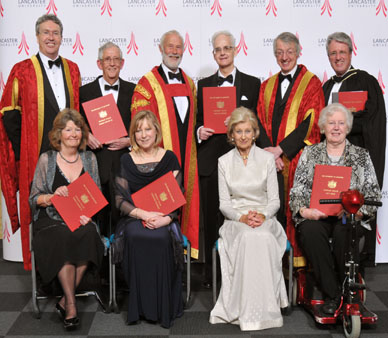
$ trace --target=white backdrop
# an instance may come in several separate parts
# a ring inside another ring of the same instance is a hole
[[[303,49],[298,63],[304,64],[324,82],[333,74],[325,50],[326,36],[335,31],[346,31],[354,41],[353,66],[366,70],[378,79],[383,92],[387,92],[384,81],[388,84],[388,35],[387,0],[162,0],[0,0],[0,96],[12,65],[36,53],[38,49],[35,36],[35,21],[43,13],[57,14],[64,26],[63,41],[60,54],[76,62],[80,67],[83,84],[92,81],[100,72],[96,65],[98,47],[109,40],[119,45],[124,53],[125,65],[121,74],[124,79],[135,82],[161,60],[158,48],[159,39],[162,33],[171,29],[177,29],[185,39],[185,51],[182,67],[195,81],[216,71],[216,65],[212,57],[211,36],[215,31],[227,29],[235,35],[239,50],[235,65],[242,71],[256,76],[263,80],[279,70],[272,52],[272,41],[282,31],[291,31],[299,37]],[[383,197],[384,206],[379,212],[376,262],[388,262],[388,229],[385,220],[388,216],[388,176],[386,175]]]

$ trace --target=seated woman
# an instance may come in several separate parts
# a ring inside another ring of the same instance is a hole
[[[219,231],[218,245],[221,264],[222,284],[219,297],[215,306],[210,315],[210,323],[230,323],[239,325],[242,330],[258,330],[283,326],[283,321],[280,308],[288,306],[287,296],[282,271],[282,258],[286,248],[287,238],[281,225],[276,219],[276,213],[280,205],[278,193],[278,187],[275,163],[273,155],[255,146],[254,141],[258,137],[259,131],[257,119],[251,111],[243,107],[234,110],[228,124],[227,136],[230,143],[234,144],[235,148],[218,159],[220,209],[225,218],[224,223]]]
[[[58,113],[53,123],[53,127],[49,134],[51,146],[55,149],[42,154],[39,159],[35,172],[29,200],[33,216],[33,230],[34,234],[32,245],[34,249],[38,270],[43,282],[47,283],[56,277],[60,280],[64,295],[56,305],[57,311],[63,320],[65,328],[73,328],[79,324],[76,305],[75,292],[88,266],[99,268],[102,259],[104,248],[96,226],[89,217],[83,215],[79,218],[81,226],[73,232],[67,227],[50,200],[55,195],[64,196],[68,195],[67,185],[75,180],[85,172],[89,173],[98,186],[100,185],[97,162],[94,153],[85,150],[89,132],[84,120],[76,110],[66,108]]]
[[[182,236],[177,221],[177,212],[168,215],[164,215],[156,211],[137,208],[132,201],[131,194],[139,190],[172,170],[180,186],[182,181],[182,177],[178,160],[174,153],[159,147],[162,137],[160,124],[153,113],[149,111],[140,111],[132,119],[129,132],[132,145],[132,152],[122,155],[121,160],[120,170],[116,178],[116,204],[121,212],[122,217],[116,228],[116,236],[124,235],[123,269],[125,278],[130,291],[129,294],[127,324],[135,323],[141,318],[154,322],[159,322],[163,327],[168,328],[172,325],[175,318],[180,317],[183,313],[182,281],[183,251],[181,242]]]
[[[367,150],[353,145],[345,138],[352,128],[353,116],[349,110],[339,103],[334,103],[326,107],[321,111],[318,123],[322,133],[324,133],[326,138],[323,142],[305,148],[299,160],[295,174],[293,187],[290,192],[290,207],[293,213],[293,218],[297,227],[301,246],[307,258],[313,267],[315,277],[327,300],[321,309],[327,314],[333,314],[339,305],[340,297],[340,286],[345,275],[345,254],[347,249],[348,227],[342,225],[342,219],[343,210],[336,216],[328,216],[318,209],[309,208],[315,165],[319,164],[352,167],[350,189],[357,189],[368,199],[377,201],[381,199],[381,194],[374,168]],[[364,205],[355,216],[360,220],[363,227],[370,230],[369,221],[375,216],[376,207]],[[329,237],[333,237],[333,254],[329,242]],[[335,265],[339,273],[337,275]]]

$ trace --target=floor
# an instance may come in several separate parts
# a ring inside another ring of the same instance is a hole
[[[121,313],[103,313],[100,307],[92,297],[83,298],[78,300],[79,315],[82,323],[75,332],[65,332],[57,315],[53,310],[55,299],[40,301],[40,306],[42,313],[41,319],[36,319],[33,314],[31,302],[31,280],[30,273],[23,270],[22,264],[4,261],[2,257],[2,243],[0,246],[0,337],[61,337],[70,335],[74,337],[121,337],[125,336],[142,337],[184,337],[188,338],[201,337],[209,338],[214,337],[232,338],[239,337],[261,337],[294,338],[298,337],[315,338],[331,338],[343,337],[342,324],[334,325],[318,326],[313,319],[303,308],[295,307],[290,315],[284,317],[284,326],[280,328],[250,332],[241,332],[237,326],[226,324],[211,325],[208,321],[209,313],[212,307],[212,296],[210,291],[201,287],[200,276],[194,263],[193,286],[193,304],[184,314],[182,318],[177,319],[173,327],[169,329],[165,329],[156,324],[151,324],[144,322],[129,326],[125,324],[126,312],[125,299],[120,302]],[[388,264],[382,264],[375,267],[366,269],[367,296],[366,305],[379,316],[377,325],[362,327],[361,338],[379,338],[388,337]]]

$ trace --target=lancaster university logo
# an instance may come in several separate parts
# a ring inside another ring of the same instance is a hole
[[[217,11],[218,14],[221,18],[222,14],[222,8],[220,2],[220,0],[214,0],[214,2],[211,8],[211,16]]]
[[[378,244],[381,245],[381,241],[382,237],[379,231],[378,225],[376,225],[376,239]]]
[[[269,0],[269,2],[266,8],[266,16],[268,16],[271,11],[276,18],[277,16],[277,8],[275,4],[275,0]]]
[[[83,52],[84,48],[82,44],[80,36],[78,32],[76,34],[76,40],[72,48],[73,48],[73,50],[72,54],[75,54],[77,50],[77,48],[82,56],[83,56]]]
[[[376,17],[381,11],[386,18],[387,16],[387,6],[385,4],[385,0],[380,0],[379,3],[376,8]]]
[[[3,8],[1,0],[0,1],[0,13],[1,17],[4,17],[4,8]]]
[[[332,8],[330,4],[330,1],[329,0],[325,0],[324,3],[321,8],[321,16],[327,11],[328,14],[331,18],[332,14],[331,14],[332,12]]]
[[[18,47],[18,54],[20,55],[23,50],[24,48],[24,50],[27,56],[28,54],[29,56],[29,46],[28,46],[24,32],[23,30],[22,35],[21,41]]]
[[[164,2],[164,0],[159,0],[159,2],[156,8],[156,15],[155,13],[156,17],[162,10],[164,16],[166,17],[167,15],[167,8]]]
[[[378,82],[381,88],[383,95],[385,94],[385,85],[383,81],[382,76],[381,70],[379,70],[378,77]]]
[[[240,39],[240,40],[236,48],[237,48],[237,56],[240,52],[241,50],[241,48],[246,56],[247,54],[247,50],[248,48],[246,44],[245,39],[243,32],[241,32]]]
[[[352,42],[353,52],[354,56],[357,56],[357,45],[356,47],[354,36],[352,32],[351,31],[350,37]]]
[[[184,53],[186,50],[186,48],[191,56],[192,56],[193,47],[190,41],[190,38],[188,33],[187,31],[185,35],[184,48]]]
[[[138,53],[138,47],[135,40],[135,36],[133,32],[131,32],[131,38],[129,43],[127,47],[127,54],[129,54],[133,49],[133,51],[137,57]]]
[[[109,0],[104,0],[104,2],[101,8],[101,17],[106,11],[111,18],[112,15],[112,8],[109,2]]]
[[[8,228],[8,221],[5,221],[4,226],[3,239],[5,239],[9,242],[7,243],[10,243],[10,236],[11,236],[9,231]]]
[[[54,0],[50,0],[50,1],[47,7],[46,8],[46,12],[47,10],[46,14],[50,14],[51,10],[54,15],[57,15],[57,10],[58,10],[55,4]]]

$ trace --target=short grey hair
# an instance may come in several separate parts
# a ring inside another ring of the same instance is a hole
[[[234,47],[235,47],[236,40],[234,36],[228,31],[226,30],[221,30],[223,31],[218,31],[214,33],[211,39],[212,45],[214,50],[215,46],[215,41],[220,35],[224,35],[228,37],[230,41],[231,46]]]
[[[342,32],[336,32],[331,34],[327,37],[326,44],[326,50],[328,55],[329,53],[329,46],[332,41],[335,41],[346,44],[348,46],[350,54],[351,52],[352,54],[353,48],[352,41],[350,37],[346,33]]]
[[[279,40],[283,42],[288,44],[291,43],[295,44],[296,52],[297,56],[299,56],[301,49],[298,37],[292,33],[290,32],[283,32],[276,37],[273,43],[273,50],[275,57],[276,55],[277,41]]]
[[[233,145],[235,144],[232,134],[236,125],[242,122],[250,122],[252,127],[254,131],[254,137],[256,140],[259,135],[259,131],[258,120],[253,112],[249,109],[245,107],[241,106],[241,107],[236,108],[232,113],[229,120],[227,128],[227,138],[229,143]]]
[[[58,25],[59,25],[61,37],[62,37],[63,33],[63,25],[59,18],[56,15],[52,14],[45,14],[43,15],[37,19],[35,26],[36,35],[38,35],[40,32],[39,33],[40,25],[43,23],[47,21],[51,21]]]
[[[320,129],[321,134],[324,134],[324,128],[327,122],[328,117],[332,116],[333,114],[337,112],[341,112],[345,115],[347,128],[348,128],[347,133],[348,135],[350,131],[351,131],[353,123],[353,114],[343,105],[339,103],[332,103],[325,107],[321,110],[318,122],[318,125]]]
[[[172,30],[165,32],[161,37],[159,46],[161,47],[162,51],[164,51],[163,47],[164,43],[165,40],[168,35],[172,35],[172,34],[176,35],[180,38],[182,45],[183,48],[184,44],[184,40],[180,33],[176,30]]]
[[[101,46],[99,47],[98,52],[98,59],[101,60],[102,60],[103,56],[103,52],[107,49],[109,48],[113,48],[113,47],[118,49],[120,54],[120,58],[122,59],[122,52],[119,46],[114,43],[109,41],[110,42],[107,42]]]

